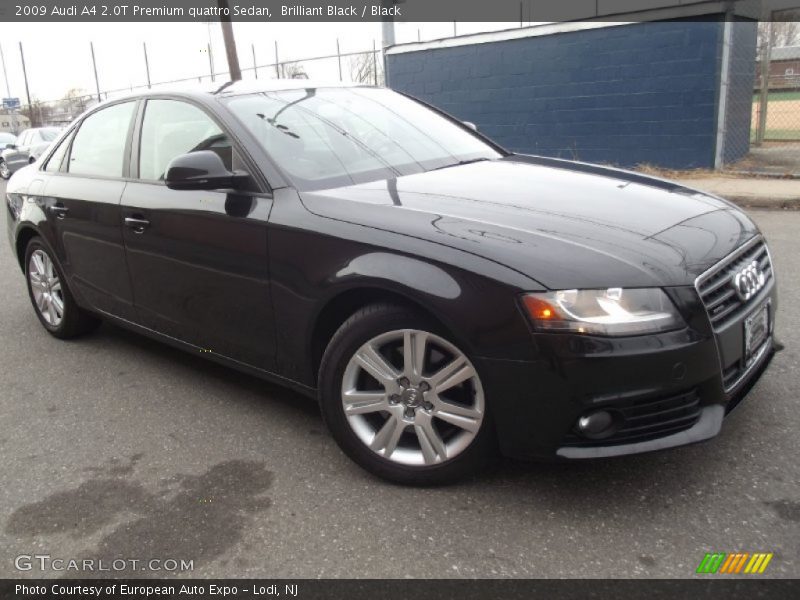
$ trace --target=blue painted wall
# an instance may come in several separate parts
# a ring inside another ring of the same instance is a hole
[[[712,167],[715,153],[718,86],[723,24],[714,20],[704,22],[651,22],[481,44],[387,55],[388,85],[428,101],[459,118],[475,122],[483,132],[512,151],[628,166],[644,163],[673,168]],[[751,80],[745,97],[753,98]]]

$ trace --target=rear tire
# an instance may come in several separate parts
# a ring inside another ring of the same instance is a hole
[[[0,178],[7,180],[10,178],[11,174],[9,167],[4,159],[0,159]]]
[[[78,306],[68,286],[62,270],[50,250],[39,237],[34,237],[28,243],[25,254],[25,272],[28,291],[35,313],[46,330],[53,336],[63,339],[68,339],[93,331],[100,323],[99,319]]]
[[[341,449],[360,466],[375,475],[393,482],[410,485],[434,485],[450,483],[479,471],[494,453],[496,445],[479,374],[467,355],[454,344],[436,323],[407,307],[377,303],[363,308],[350,317],[336,332],[324,353],[319,372],[319,398],[324,419]]]

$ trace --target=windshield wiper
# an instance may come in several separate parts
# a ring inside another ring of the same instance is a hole
[[[470,164],[478,162],[487,161],[492,160],[485,157],[478,158],[458,161],[458,162],[442,166],[430,170],[439,170],[459,166]]]

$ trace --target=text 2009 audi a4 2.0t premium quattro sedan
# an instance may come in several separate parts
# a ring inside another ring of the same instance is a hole
[[[514,457],[578,459],[646,452],[705,440],[718,434],[724,417],[756,382],[774,353],[775,278],[766,242],[750,218],[727,202],[669,182],[611,168],[506,152],[465,124],[416,100],[383,88],[317,85],[303,80],[263,83],[255,89],[238,82],[207,93],[149,93],[101,104],[69,126],[41,160],[13,175],[7,193],[9,236],[40,322],[55,337],[67,338],[89,331],[101,318],[318,397],[326,423],[344,452],[370,472],[403,483],[443,483],[475,470],[495,449]]]

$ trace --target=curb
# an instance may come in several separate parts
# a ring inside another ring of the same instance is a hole
[[[715,194],[743,208],[751,208],[775,210],[800,210],[800,198],[771,198],[767,197],[761,198],[756,198],[749,196],[745,196],[725,195]]]
[[[754,171],[742,170],[723,170],[719,171],[724,175],[731,175],[744,178],[774,179],[787,180],[800,179],[800,173],[789,172],[781,173],[753,170]]]

